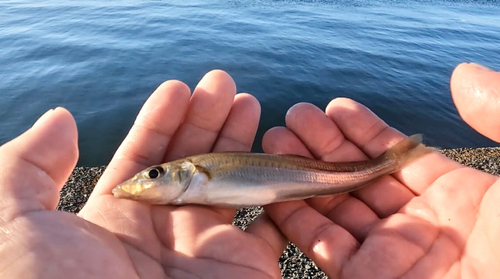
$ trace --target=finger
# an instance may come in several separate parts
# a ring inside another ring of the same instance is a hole
[[[305,201],[317,211],[345,229],[359,241],[364,240],[372,225],[380,220],[376,214],[365,204],[356,198],[346,194],[334,195],[309,199]],[[265,134],[263,142],[263,147],[266,152],[275,153],[275,146],[279,146],[281,152],[288,154],[292,153],[297,150],[305,149],[305,146],[295,134],[285,128],[271,130]],[[294,110],[289,113],[293,117],[298,117],[297,119],[301,119],[308,123],[310,128],[309,130],[313,135],[316,131],[328,131],[328,127],[324,127],[315,121],[322,122],[325,118],[324,113],[318,110],[321,116],[316,119],[315,109],[308,104],[306,105],[294,106]],[[273,145],[269,143],[284,143],[293,143],[283,146],[281,144]],[[323,124],[329,125],[332,121],[327,119]],[[300,114],[301,107],[308,112]],[[309,155],[304,152],[303,156]],[[313,140],[313,136],[308,140]],[[352,216],[357,216],[357,218],[352,218]],[[336,159],[342,160],[340,157]],[[321,135],[316,136],[321,138]]]
[[[267,153],[280,154],[293,154],[302,156],[312,158],[313,156],[306,147],[294,133],[285,127],[274,127],[267,131],[264,135],[262,141],[262,145],[263,151]]]
[[[366,156],[354,145],[345,139],[342,133],[332,120],[327,117],[324,112],[314,105],[307,103],[300,103],[291,107],[286,114],[286,125],[304,144],[311,152],[315,158],[326,161],[348,161],[365,160]]]
[[[389,148],[405,138],[403,134],[396,130],[390,127],[385,123],[366,107],[352,100],[345,98],[339,98],[331,101],[326,110],[326,114],[330,117],[339,128],[347,139],[353,143],[370,157],[375,157],[379,155]],[[457,163],[436,152],[435,152],[422,157],[393,175],[414,193],[419,194],[423,193],[435,180],[444,174],[462,167]],[[368,203],[387,200],[387,198],[381,200],[381,196],[386,194],[379,188],[375,190],[381,194],[371,198],[367,195],[361,199]],[[366,188],[360,191],[359,194],[369,190]]]
[[[189,107],[186,118],[174,137],[172,142],[165,157],[165,161],[168,161],[196,154],[206,153],[211,151],[231,109],[236,92],[236,87],[234,82],[228,74],[220,70],[215,70],[206,74],[199,83],[196,88],[190,101]]]
[[[111,194],[111,189],[120,183],[129,178],[134,174],[147,167],[156,164],[161,163],[169,143],[173,135],[179,126],[186,112],[190,95],[190,91],[186,84],[179,81],[167,81],[158,87],[148,99],[143,106],[136,119],[130,131],[118,149],[96,186],[90,198],[106,194]]]
[[[59,198],[59,192],[75,166],[78,158],[77,135],[76,123],[69,112],[61,107],[47,112],[27,131],[13,140],[0,147],[0,163],[2,171],[0,173],[0,184],[2,216],[4,220],[14,218],[17,214],[33,210],[52,210],[56,208]]]
[[[473,63],[462,63],[456,67],[452,75],[450,84],[451,88],[452,97],[460,115],[464,121],[477,131],[490,139],[500,142],[500,73]]]
[[[266,242],[270,247],[276,260],[278,260],[281,256],[288,243],[288,241],[264,211],[255,221],[250,224],[245,231],[246,232],[259,238]]]
[[[248,94],[242,93],[236,95],[229,114],[220,132],[213,149],[214,152],[239,151],[250,151],[257,130],[260,117],[260,105],[254,97]],[[233,220],[236,209],[222,208],[213,208],[219,215],[223,216],[224,223],[229,223]]]
[[[339,199],[314,199],[310,203],[314,208],[322,213],[327,215],[338,224],[341,224],[358,238],[362,237],[360,230],[366,231],[370,224],[379,220],[373,213],[374,212],[381,217],[387,216],[396,212],[414,196],[412,192],[390,176],[386,176],[371,183],[370,187],[366,187],[352,194],[367,204],[371,210],[355,199],[349,199],[339,204]],[[310,104],[299,104],[292,107],[287,114],[286,121],[287,125],[314,154],[318,158],[324,161],[339,162],[368,160],[368,158],[358,147],[344,137],[337,125],[318,108]],[[368,216],[372,216],[372,218],[365,218],[363,223],[358,220],[353,220],[349,214],[338,214],[337,210],[342,211],[347,207],[356,212],[363,212]],[[357,204],[360,208],[352,207]]]
[[[327,274],[338,274],[346,261],[357,251],[359,244],[351,234],[341,227],[333,223],[329,219],[315,211],[303,201],[295,201],[267,205],[265,209],[269,216],[285,236],[309,257]]]
[[[258,126],[260,117],[260,105],[256,98],[251,95],[245,93],[241,93],[236,95],[232,106],[230,112],[218,137],[215,145],[213,149],[214,152],[229,151],[249,151],[252,146]]]

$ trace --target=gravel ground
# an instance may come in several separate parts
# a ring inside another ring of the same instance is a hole
[[[83,207],[105,167],[77,167],[74,171],[61,192],[61,199],[57,210],[59,210],[76,213]],[[462,164],[496,175],[500,175],[500,148],[461,148],[457,149],[449,149],[441,150],[442,153]],[[283,278],[328,278],[325,274],[292,243],[286,249],[280,259],[280,264]],[[261,213],[262,209],[258,207],[254,208],[247,208],[239,210],[235,215],[234,224],[244,229]]]

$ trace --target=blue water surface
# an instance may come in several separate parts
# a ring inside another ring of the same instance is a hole
[[[272,126],[284,124],[284,116],[288,108],[297,102],[306,101],[324,108],[331,99],[341,96],[352,98],[366,105],[391,125],[408,134],[424,133],[429,144],[445,148],[492,146],[496,144],[472,130],[459,118],[448,91],[450,75],[456,64],[473,61],[500,70],[500,4],[496,1],[358,1],[354,0],[334,1],[61,1],[0,1],[0,143],[4,143],[23,132],[48,109],[63,105],[73,113],[79,127],[80,165],[97,165],[106,164],[132,124],[135,116],[150,93],[165,79],[182,79],[192,88],[207,71],[216,68],[224,69],[232,75],[240,91],[250,92],[258,98],[263,108],[262,118],[254,151],[259,151],[262,134]]]

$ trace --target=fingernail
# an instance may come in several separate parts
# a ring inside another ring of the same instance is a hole
[[[481,70],[486,71],[493,71],[493,70],[487,67],[480,64],[474,63],[473,62],[469,64]]]
[[[41,123],[43,123],[50,115],[51,114],[54,112],[54,109],[50,109],[41,116],[39,118],[33,125],[32,127],[34,127],[40,124]]]

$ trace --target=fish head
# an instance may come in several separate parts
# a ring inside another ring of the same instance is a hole
[[[138,173],[133,177],[115,187],[112,192],[115,197],[135,200],[146,201],[152,204],[168,204],[180,196],[185,192],[189,185],[194,172],[194,165],[190,162],[181,162],[175,161],[175,162],[152,166]]]

